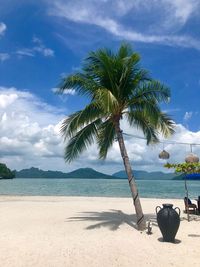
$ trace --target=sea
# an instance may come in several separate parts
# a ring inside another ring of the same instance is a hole
[[[31,179],[29,178],[25,179],[15,178],[17,179],[0,180],[0,195],[40,196],[76,196],[111,197],[130,197],[131,195],[128,183],[126,179],[65,179]],[[184,198],[185,192],[184,181],[166,180],[136,180],[139,192],[140,197],[147,198],[174,198],[179,199]],[[188,189],[190,198],[196,199],[200,195],[200,181],[194,181],[192,180],[187,182]]]

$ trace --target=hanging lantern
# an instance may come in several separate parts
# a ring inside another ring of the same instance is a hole
[[[168,152],[163,149],[164,150],[160,153],[159,154],[159,158],[162,159],[169,159],[170,155]]]
[[[199,162],[199,158],[196,154],[192,153],[192,145],[194,144],[190,144],[190,147],[191,153],[185,158],[185,162],[188,163],[198,163]]]
[[[196,154],[192,153],[191,153],[185,158],[185,162],[188,163],[198,163],[199,162],[199,158]]]

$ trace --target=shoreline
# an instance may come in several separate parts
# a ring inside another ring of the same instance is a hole
[[[119,198],[124,199],[132,199],[131,193],[130,196],[94,196],[76,195],[21,195],[13,194],[15,195],[7,194],[0,194],[0,198],[7,197],[13,198],[18,197],[26,197],[24,198],[32,197],[37,198],[35,197],[43,198],[41,197],[52,198],[95,198],[102,199],[100,198],[117,199]],[[146,197],[142,196],[141,198],[140,196],[140,200],[145,199],[150,199],[155,200],[153,199],[160,200],[164,200],[166,199],[178,201],[176,200],[182,200],[185,198],[178,198],[154,197]],[[192,197],[191,199],[193,199]]]
[[[1,215],[0,226],[1,231],[0,240],[1,247],[0,260],[2,266],[7,267],[60,267],[64,266],[77,267],[87,266],[92,267],[99,267],[103,266],[108,267],[129,267],[133,265],[144,267],[148,266],[159,267],[177,266],[176,267],[200,266],[199,250],[200,238],[200,216],[191,217],[192,221],[188,223],[186,219],[186,214],[183,213],[184,203],[182,199],[167,199],[141,198],[141,202],[146,218],[152,222],[152,235],[136,230],[134,210],[131,197],[126,198],[100,197],[32,196],[0,196],[0,211]],[[181,209],[181,224],[174,243],[170,243],[162,242],[162,236],[156,222],[155,207],[170,202]]]

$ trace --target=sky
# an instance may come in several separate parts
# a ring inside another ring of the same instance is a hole
[[[171,100],[169,104],[161,106],[163,110],[169,114],[176,124],[176,133],[169,140],[190,143],[200,143],[200,49],[200,0],[42,0],[38,1],[30,0],[0,0],[0,147],[0,162],[6,163],[9,168],[18,170],[32,166],[47,170],[59,170],[68,172],[81,167],[91,167],[106,173],[112,173],[124,169],[117,142],[113,145],[106,160],[99,160],[96,145],[91,146],[76,160],[70,164],[63,161],[64,145],[60,130],[62,120],[70,114],[84,107],[88,100],[79,96],[72,90],[63,95],[54,94],[63,76],[80,71],[83,60],[89,52],[103,47],[110,48],[116,51],[122,42],[129,42],[135,51],[141,55],[141,66],[149,71],[152,77],[159,80],[171,89]],[[162,144],[146,146],[145,140],[125,136],[125,142],[133,169],[152,171],[166,171],[163,166],[165,162],[157,157],[163,148]],[[170,162],[183,162],[190,149],[190,145],[179,145],[165,144],[164,149],[170,153]],[[122,126],[124,132],[135,135],[143,136],[141,132],[134,128],[130,128],[124,120]],[[200,146],[193,146],[193,152],[200,155]]]

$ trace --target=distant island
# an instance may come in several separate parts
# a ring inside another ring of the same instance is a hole
[[[51,170],[45,171],[38,168],[30,167],[32,168],[27,169],[23,169],[20,171],[15,171],[16,175],[16,178],[62,178],[62,179],[67,178],[81,178],[86,179],[84,178],[91,179],[115,179],[118,178],[111,175],[109,175],[99,172],[98,172],[91,168],[81,168],[71,172],[67,173],[66,173],[59,171],[49,171]]]
[[[185,175],[183,174],[177,173],[179,174],[173,173],[153,172],[150,172],[135,170],[133,173],[137,181],[138,180],[183,180],[185,179]],[[188,174],[186,177],[187,180],[200,180],[200,174]],[[114,176],[122,178],[127,178],[125,171],[120,171],[113,174]]]
[[[136,180],[169,180],[176,179],[181,176],[179,175],[181,174],[170,173],[156,172],[151,172],[136,170],[135,171],[134,169],[133,174]],[[119,178],[127,178],[126,172],[122,170],[122,171],[117,172],[112,175],[115,176]]]
[[[16,178],[45,178],[50,179],[57,178],[65,179],[69,178],[96,179],[127,179],[127,177],[125,171],[121,171],[117,172],[112,175],[108,175],[97,171],[91,168],[82,168],[66,173],[59,171],[50,171],[52,170],[45,171],[38,168],[32,167],[28,169],[23,169],[19,171],[15,171]],[[180,175],[177,175],[173,173],[153,172],[140,171],[136,170],[135,169],[134,174],[134,175],[137,180],[169,180],[179,178]]]
[[[0,163],[0,179],[13,179],[15,176],[15,172],[11,171],[6,165],[7,164]]]

